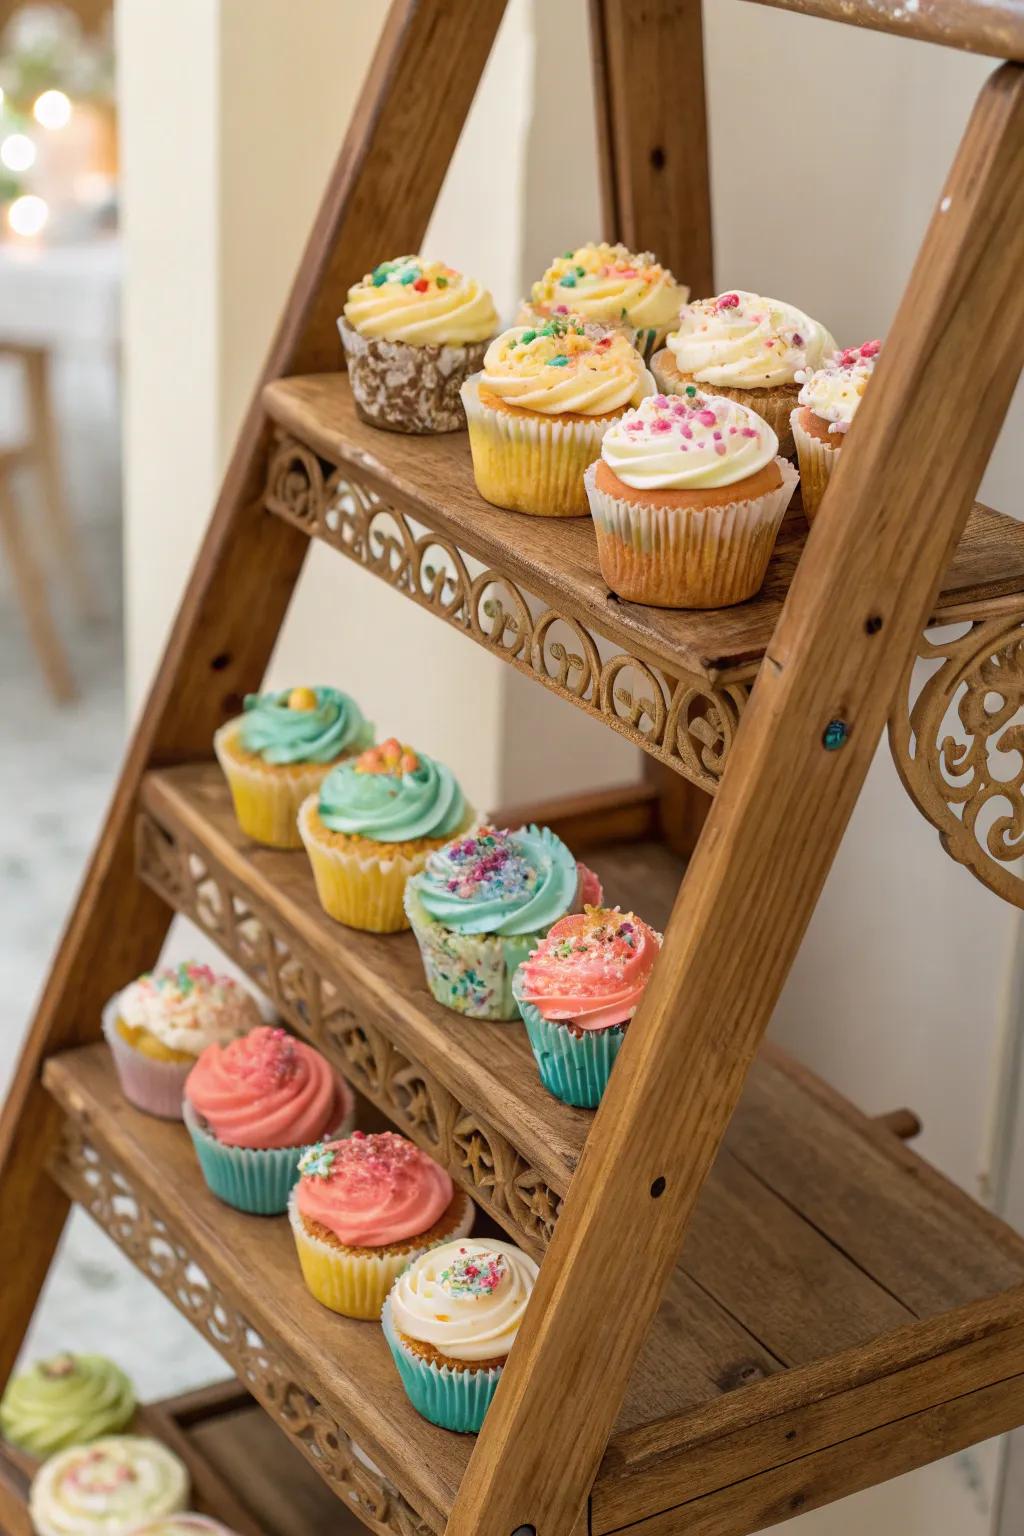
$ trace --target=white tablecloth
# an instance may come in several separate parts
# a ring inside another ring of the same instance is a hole
[[[115,347],[120,338],[121,249],[117,237],[107,236],[86,243],[35,247],[8,242],[0,243],[0,341],[42,346],[54,349],[81,346]]]

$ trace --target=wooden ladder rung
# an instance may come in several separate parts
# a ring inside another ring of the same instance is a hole
[[[1024,10],[1016,0],[755,0],[755,2],[802,15],[826,19],[1011,61],[1024,62]]]

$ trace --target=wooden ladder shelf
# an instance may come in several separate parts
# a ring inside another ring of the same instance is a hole
[[[1004,0],[767,0],[784,8],[1006,59],[982,89],[864,404],[809,539],[797,519],[785,523],[763,593],[733,611],[672,613],[614,600],[601,580],[589,521],[552,525],[492,509],[476,495],[465,438],[414,439],[374,432],[354,415],[333,325],[346,287],[384,255],[418,248],[503,13],[503,0],[393,0],[388,20],[25,1050],[0,1129],[0,1228],[20,1257],[4,1274],[0,1368],[11,1370],[72,1201],[80,1202],[209,1340],[347,1506],[376,1533],[463,1536],[743,1536],[1024,1422],[1024,1241],[927,1166],[896,1135],[912,1117],[873,1122],[764,1040],[764,1033],[887,720],[901,776],[951,853],[1001,895],[1024,905],[1011,834],[976,836],[977,814],[997,790],[979,769],[956,795],[943,772],[942,721],[951,700],[1024,687],[1024,527],[973,501],[1024,357],[1024,9]],[[305,860],[250,844],[239,832],[210,748],[214,731],[260,683],[312,537],[322,539],[517,668],[639,744],[652,760],[643,786],[543,808],[620,897],[667,927],[663,953],[597,1113],[571,1109],[542,1090],[521,1031],[472,1025],[429,998],[412,937],[354,936],[322,915]],[[266,991],[289,1024],[320,1047],[386,1116],[438,1158],[490,1216],[543,1262],[533,1301],[478,1440],[434,1429],[407,1402],[378,1329],[328,1314],[303,1287],[284,1218],[253,1220],[219,1204],[205,1187],[181,1127],[138,1114],[120,1096],[98,1026],[105,999],[157,958],[172,913],[186,913]],[[629,0],[591,0],[607,234],[660,255],[701,294],[713,292],[700,0],[647,0],[640,26]],[[971,713],[980,751],[1006,716]],[[938,662],[921,688],[911,670],[919,651]],[[0,1524],[16,1502],[0,1470]],[[841,721],[839,751],[823,739]]]

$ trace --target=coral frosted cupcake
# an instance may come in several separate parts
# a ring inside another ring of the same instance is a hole
[[[355,1131],[351,1137],[308,1149],[299,1163],[301,1177],[290,1198],[288,1210],[303,1275],[310,1292],[324,1305],[348,1317],[376,1320],[393,1281],[412,1260],[433,1246],[470,1233],[475,1211],[469,1196],[455,1190],[448,1173],[406,1138],[391,1132],[366,1135]]]
[[[677,329],[668,335],[665,348],[656,354],[651,365],[660,390],[681,395],[688,384],[698,385],[704,393],[724,395],[746,405],[769,423],[779,440],[781,454],[788,457],[795,452],[789,418],[798,398],[797,372],[819,367],[826,354],[835,349],[835,341],[824,327],[788,303],[739,290],[683,306]]]
[[[51,1457],[38,1472],[31,1486],[29,1510],[37,1536],[131,1536],[144,1521],[171,1516],[185,1509],[189,1491],[189,1477],[183,1462],[163,1444],[150,1438],[125,1435],[103,1438],[88,1446],[76,1446]]]
[[[523,1319],[539,1271],[527,1254],[508,1242],[488,1238],[463,1242],[449,1242],[423,1255],[398,1278],[383,1309],[381,1325],[410,1401],[422,1416],[446,1429],[467,1433],[478,1433]]]
[[[418,942],[430,991],[437,1000],[453,1010],[477,1019],[510,1020],[519,1016],[510,985],[516,968],[557,919],[603,899],[599,877],[576,860],[564,843],[548,829],[532,825],[512,831],[486,827],[450,843],[429,856],[424,870],[406,883],[405,909]]]
[[[587,326],[576,317],[552,319],[538,329],[518,327],[503,332],[486,351],[482,371],[466,382],[462,392],[468,420],[475,478],[480,494],[493,505],[541,516],[582,516],[588,511],[582,473],[599,452],[601,436],[608,425],[655,387],[640,355],[623,335]]]
[[[593,1109],[599,1103],[630,1021],[643,996],[661,946],[662,936],[633,914],[614,909],[588,908],[584,915],[572,915],[559,922],[520,967],[514,980],[514,991],[544,1086],[555,1096],[572,1105]]]
[[[184,1082],[202,1051],[212,1043],[226,1043],[261,1023],[260,1010],[248,991],[230,977],[216,974],[208,965],[185,962],[144,974],[113,998],[104,1013],[103,1030],[111,1049],[124,1095],[138,1108],[165,1118],[181,1119]]]
[[[792,413],[791,422],[799,464],[803,507],[808,523],[813,519],[837,462],[844,440],[874,370],[881,347],[880,340],[872,340],[859,347],[835,351],[818,369],[799,372],[796,377],[801,386],[797,407]]]
[[[99,1355],[66,1353],[36,1362],[10,1380],[0,1402],[0,1432],[8,1442],[34,1457],[45,1458],[72,1445],[81,1445],[124,1430],[133,1418],[136,1404],[134,1390],[128,1377],[111,1360]]]
[[[738,603],[750,597],[762,585],[779,527],[799,479],[791,463],[779,455],[776,434],[755,412],[725,396],[701,395],[691,384],[682,396],[655,395],[606,431],[599,460],[586,471],[585,482],[595,526],[601,571],[610,588],[622,598],[663,607],[708,608]]]
[[[372,744],[373,728],[364,718],[357,704],[346,694],[332,688],[299,688],[246,696],[243,715],[226,723],[215,735],[214,748],[231,790],[235,811],[242,831],[257,842],[280,848],[301,848],[295,819],[303,800],[314,791],[332,766]]]
[[[542,277],[533,284],[521,318],[525,324],[544,324],[547,320],[576,312],[582,319],[622,329],[646,359],[663,342],[668,331],[674,327],[680,308],[689,298],[689,289],[678,281],[651,253],[632,253],[622,244],[589,242],[554,259]]]
[[[406,433],[444,433],[466,426],[459,390],[464,380],[480,368],[487,343],[498,330],[498,316],[490,293],[474,280],[441,262],[427,262],[417,256],[407,256],[383,262],[350,289],[339,324],[356,410],[375,426]]]
[[[319,898],[327,914],[349,926],[373,932],[393,932],[409,927],[402,902],[406,880],[423,867],[430,852],[470,826],[474,817],[450,769],[393,738],[333,770],[301,808],[298,826],[312,865]]]
[[[298,1179],[298,1163],[303,1152],[314,1143],[347,1135],[354,1125],[355,1100],[350,1086],[313,1047],[288,1035],[283,1029],[263,1025],[225,1046],[214,1044],[204,1050],[186,1080],[183,1113],[207,1184],[216,1196],[235,1208],[253,1214],[279,1215],[286,1210],[290,1191]]]

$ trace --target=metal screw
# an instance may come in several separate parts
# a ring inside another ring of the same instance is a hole
[[[825,750],[834,751],[844,746],[849,738],[850,729],[845,721],[838,719],[833,719],[828,724],[824,731],[822,739]]]

